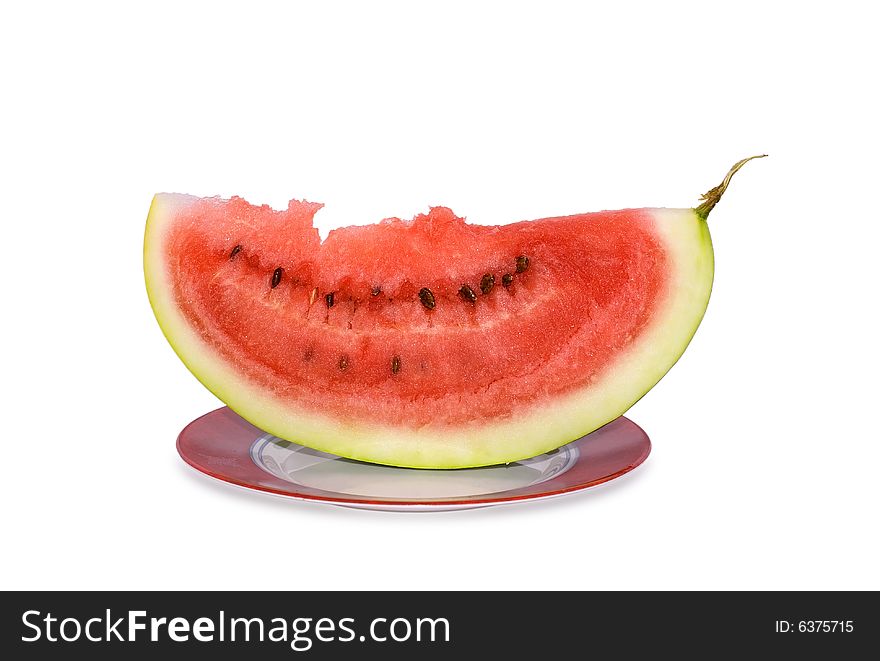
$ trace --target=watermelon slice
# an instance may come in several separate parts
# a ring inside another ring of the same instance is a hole
[[[584,214],[495,226],[470,225],[443,206],[408,221],[390,219],[374,225],[336,229],[322,243],[312,221],[321,204],[293,201],[282,212],[243,201],[159,193],[154,199],[147,220],[144,255],[147,290],[156,318],[175,351],[198,379],[243,418],[277,436],[344,457],[397,466],[455,468],[510,462],[548,452],[615,419],[657,383],[683,353],[706,310],[713,278],[713,254],[706,217],[746,158],[694,209],[638,209]]]

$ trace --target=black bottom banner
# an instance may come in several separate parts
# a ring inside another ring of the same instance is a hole
[[[834,658],[854,658],[855,651],[875,649],[880,640],[880,611],[875,593],[797,592],[649,592],[590,593],[574,592],[402,592],[272,592],[129,593],[121,592],[7,592],[2,595],[2,649],[6,659],[50,659],[82,654],[89,659],[116,659],[128,653],[160,654],[165,658],[199,658],[203,655],[255,655],[259,658],[407,658],[449,658],[458,654],[486,653],[521,658],[565,654],[583,658],[588,655],[642,651],[697,653],[711,659],[720,652],[756,654],[809,652],[830,654]]]

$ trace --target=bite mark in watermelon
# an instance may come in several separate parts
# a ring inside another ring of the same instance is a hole
[[[390,219],[374,225],[336,229],[322,243],[312,222],[320,204],[292,201],[283,212],[243,201],[159,193],[153,200],[147,222],[144,257],[148,295],[163,332],[185,364],[211,391],[251,423],[278,436],[340,456],[397,466],[451,468],[507,463],[550,451],[615,419],[658,382],[684,351],[706,310],[713,277],[713,250],[705,217],[729,183],[729,176],[698,209],[645,209],[601,212],[495,226],[470,225],[443,206],[408,221]]]

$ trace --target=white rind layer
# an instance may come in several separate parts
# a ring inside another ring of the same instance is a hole
[[[340,420],[296,407],[273,397],[269,391],[245,379],[206,344],[178,310],[163,258],[165,231],[179,209],[198,198],[181,195],[160,194],[153,199],[147,222],[144,250],[145,277],[150,302],[164,334],[187,368],[212,392],[233,410],[266,432],[333,454],[376,463],[421,468],[458,468],[511,462],[541,454],[582,436],[620,416],[662,378],[684,352],[704,314],[710,295],[714,271],[714,257],[707,224],[690,209],[648,209],[656,224],[656,232],[668,252],[671,274],[666,296],[650,323],[599,379],[584,388],[533,407],[506,421],[440,430],[436,427],[410,428]]]

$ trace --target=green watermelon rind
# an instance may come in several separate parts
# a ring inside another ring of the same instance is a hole
[[[645,394],[669,371],[686,349],[704,315],[711,292],[714,270],[714,255],[707,223],[691,209],[650,209],[658,236],[666,248],[671,272],[663,301],[658,306],[656,315],[638,337],[610,363],[600,378],[584,387],[517,412],[516,417],[503,421],[487,421],[442,429],[435,425],[416,428],[391,427],[363,421],[341,420],[298,408],[289,401],[276,400],[267,390],[251,382],[213,352],[181,314],[173,298],[167,264],[163,260],[166,230],[178,211],[198,198],[162,193],[154,197],[147,220],[144,247],[145,279],[150,302],[161,329],[178,356],[199,381],[235,412],[266,432],[336,455],[364,461],[411,468],[462,468],[508,463],[542,454],[591,432],[620,416]]]

